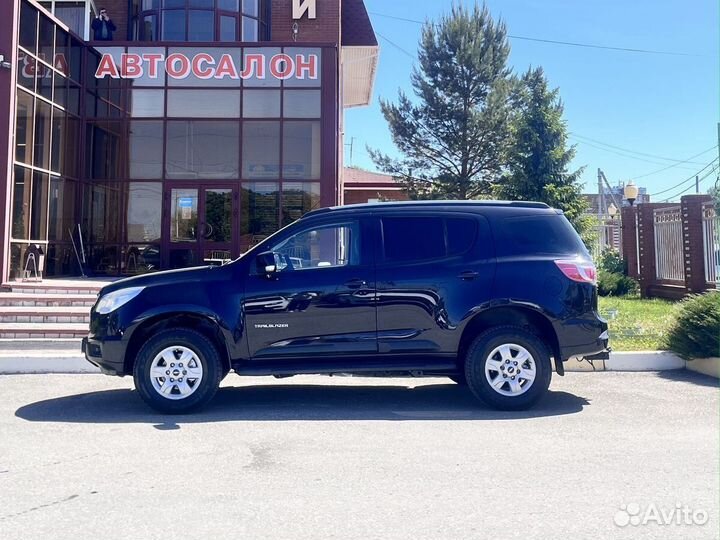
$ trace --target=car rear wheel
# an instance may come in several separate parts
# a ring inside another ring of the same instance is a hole
[[[494,408],[505,410],[520,410],[527,409],[545,395],[550,384],[551,374],[550,356],[547,348],[538,337],[522,328],[511,326],[502,326],[485,331],[475,339],[468,351],[465,362],[465,373],[468,385],[475,396]]]
[[[152,408],[162,413],[181,414],[197,410],[209,402],[215,394],[223,377],[223,368],[216,347],[203,335],[191,329],[169,329],[160,332],[148,341],[140,350],[136,358],[133,373],[136,389],[143,400]]]

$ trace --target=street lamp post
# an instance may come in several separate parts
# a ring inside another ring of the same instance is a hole
[[[624,195],[630,204],[630,206],[633,206],[635,201],[638,197],[639,191],[638,187],[634,184],[632,180],[624,187]]]
[[[618,210],[614,203],[611,203],[608,208],[607,210],[611,220],[614,220],[616,215],[617,215]]]

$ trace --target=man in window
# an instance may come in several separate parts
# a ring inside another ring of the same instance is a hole
[[[91,25],[91,29],[93,30],[93,39],[97,41],[112,41],[113,37],[113,33],[117,28],[109,17],[105,8],[101,8],[99,12],[99,16],[94,19]]]

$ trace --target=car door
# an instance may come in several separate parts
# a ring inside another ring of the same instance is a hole
[[[461,212],[411,214],[400,212],[379,217],[382,240],[378,247],[376,272],[378,305],[378,346],[380,354],[408,354],[449,355],[456,354],[460,337],[458,327],[475,306],[479,306],[490,298],[495,265],[488,223],[483,216]]]
[[[340,221],[315,221],[286,237],[280,239],[267,250],[275,253],[279,262],[278,271],[270,275],[257,271],[252,263],[247,282],[244,310],[251,359],[261,359],[297,357],[325,357],[335,358],[340,355],[368,355],[377,353],[374,256],[366,219],[348,219]]]

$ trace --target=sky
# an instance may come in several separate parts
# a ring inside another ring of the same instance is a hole
[[[612,185],[633,179],[637,185],[647,187],[653,201],[674,200],[685,190],[694,194],[694,180],[673,188],[691,177],[718,156],[717,149],[720,93],[718,79],[720,73],[718,0],[487,0],[492,15],[505,21],[509,35],[587,44],[678,53],[684,55],[650,54],[559,45],[512,38],[509,64],[515,73],[522,73],[531,66],[542,66],[551,85],[559,88],[571,143],[577,145],[573,168],[586,167],[582,177],[587,193],[597,193],[597,169],[601,168]],[[376,170],[365,149],[366,145],[397,156],[387,124],[380,111],[379,98],[396,101],[399,87],[411,94],[410,78],[422,25],[390,18],[395,17],[417,20],[436,19],[451,8],[451,0],[364,0],[380,45],[379,64],[371,106],[345,110],[345,164]],[[704,194],[718,178],[715,172],[701,182],[700,191]],[[353,138],[352,163],[349,145]],[[472,7],[474,0],[461,0]],[[710,171],[707,167],[700,176]]]

